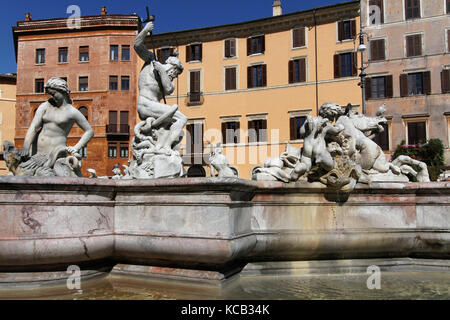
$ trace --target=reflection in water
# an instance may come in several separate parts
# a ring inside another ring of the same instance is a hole
[[[62,287],[48,287],[31,290],[14,291],[10,290],[0,292],[0,298],[7,299],[63,299],[84,300],[88,299],[107,300],[159,300],[176,299],[205,300],[218,299],[222,300],[259,299],[369,299],[450,299],[450,274],[446,273],[416,272],[382,272],[381,290],[368,290],[366,283],[368,275],[364,274],[291,276],[276,276],[240,277],[221,288],[217,286],[196,285],[171,281],[153,280],[149,281],[139,278],[110,275],[101,279],[82,282],[82,292],[70,291]]]

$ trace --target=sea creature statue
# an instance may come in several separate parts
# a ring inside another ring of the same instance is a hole
[[[321,106],[318,117],[308,116],[299,133],[304,140],[304,145],[302,151],[289,145],[279,159],[270,159],[266,161],[263,168],[258,167],[253,170],[252,176],[253,180],[277,180],[285,182],[294,182],[304,177],[311,181],[318,181],[337,191],[347,193],[352,191],[358,182],[364,183],[377,182],[405,182],[409,181],[408,177],[414,177],[421,182],[430,182],[426,164],[406,156],[400,156],[391,163],[387,161],[382,149],[371,139],[384,130],[382,125],[388,122],[383,115],[386,110],[385,104],[381,106],[375,117],[368,117],[364,115],[355,114],[349,104],[345,110],[335,103],[326,103]],[[418,172],[413,167],[419,168]]]
[[[154,29],[153,22],[149,22],[135,39],[134,47],[137,53],[145,62],[139,77],[139,96],[137,110],[141,121],[134,129],[135,136],[132,143],[133,160],[126,169],[125,177],[135,179],[164,178],[170,178],[183,177],[185,173],[178,146],[184,135],[183,129],[188,119],[179,111],[177,105],[170,106],[165,103],[165,96],[171,94],[174,90],[173,80],[183,71],[183,67],[176,54],[170,55],[163,65],[156,60],[154,54],[148,50],[144,42],[146,35]],[[164,98],[164,103],[159,102]]]
[[[209,159],[211,172],[211,176],[214,177],[215,175],[215,171],[217,171],[217,176],[220,178],[233,177],[237,177],[236,173],[229,167],[229,163],[228,160],[225,155],[222,154],[223,151],[220,144],[217,144],[217,145],[214,151],[211,151]]]
[[[114,180],[119,180],[123,178],[123,176],[122,172],[120,168],[120,164],[118,162],[114,167],[112,171],[113,171],[114,175],[112,178]]]
[[[92,128],[82,113],[71,105],[70,92],[66,81],[59,78],[50,78],[44,87],[47,94],[51,96],[48,100],[39,106],[28,130],[25,137],[23,148],[19,150],[15,148],[14,144],[8,141],[4,141],[4,156],[7,167],[15,176],[47,176],[70,177],[81,177],[81,157],[78,151],[85,146],[94,135]],[[72,128],[75,123],[85,131],[79,142],[75,146],[71,147],[66,146],[67,137]]]

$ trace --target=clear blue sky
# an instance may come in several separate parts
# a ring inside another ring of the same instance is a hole
[[[108,9],[109,14],[127,14],[138,13],[143,19],[146,14],[145,6],[149,6],[151,14],[156,15],[155,28],[155,33],[159,33],[226,24],[269,17],[272,15],[272,8],[273,0],[227,0],[223,1],[215,0],[155,0],[151,1],[135,0],[116,0],[112,1],[84,0],[35,0],[31,1],[15,0],[3,0],[0,15],[0,34],[2,46],[0,53],[0,73],[16,72],[16,66],[12,33],[12,26],[16,25],[17,21],[24,20],[25,12],[31,12],[33,20],[68,17],[67,8],[71,5],[78,5],[81,9],[81,16],[100,14],[100,9],[104,4]],[[283,13],[290,13],[327,5],[345,2],[341,0],[282,0],[283,8]]]

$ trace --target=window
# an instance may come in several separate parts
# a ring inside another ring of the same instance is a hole
[[[293,48],[298,48],[306,46],[306,29],[304,28],[296,28],[298,29],[293,29],[292,33],[293,43]]]
[[[426,123],[425,121],[421,121],[419,122],[407,122],[408,140],[408,144],[411,145],[422,144],[426,143],[427,139],[426,134]]]
[[[365,79],[366,99],[389,98],[393,97],[393,75],[388,76],[374,77]]]
[[[446,69],[448,70],[443,70],[441,73],[441,87],[442,93],[450,93],[450,70]]]
[[[190,74],[190,94],[189,92],[190,103],[197,103],[201,101],[201,85],[200,81],[201,77],[201,72],[199,71],[191,71]]]
[[[236,90],[237,86],[236,82],[237,76],[236,67],[228,67],[230,68],[225,68],[225,90]]]
[[[404,0],[405,2],[405,18],[408,19],[420,18],[420,10],[421,12],[420,4],[420,0]]]
[[[402,97],[426,94],[428,95],[431,94],[431,72],[420,72],[416,73],[404,74],[400,75],[400,92]]]
[[[120,144],[120,158],[128,158],[129,156],[129,149],[127,144]]]
[[[173,54],[174,50],[173,48],[162,48],[157,51],[157,58],[160,63],[165,63],[166,60]]]
[[[263,119],[260,119],[256,120],[252,120],[248,122],[248,127],[249,143],[256,142],[263,142],[267,141],[267,120]]]
[[[129,91],[130,87],[130,77],[128,76],[121,76],[121,90],[124,91]]]
[[[265,51],[265,36],[263,35],[261,36],[257,36],[248,38],[247,41],[247,54],[248,56],[254,54],[263,54]]]
[[[85,107],[83,106],[79,108],[79,110],[83,115],[86,119],[87,121],[88,119],[88,109]]]
[[[130,61],[130,46],[128,45],[122,45],[122,61]]]
[[[109,90],[114,91],[118,90],[118,76],[109,76]]]
[[[87,147],[85,147],[87,146],[83,147],[79,150],[79,154],[80,154],[82,158],[87,158]]]
[[[380,61],[385,60],[385,42],[384,38],[379,40],[371,40],[370,43],[370,49],[371,61]]]
[[[266,65],[255,65],[257,66],[252,66],[248,67],[248,88],[263,87],[267,86],[267,70]]]
[[[375,6],[379,8],[370,10],[370,7],[369,10],[370,23],[371,25],[378,24],[383,24],[384,22],[384,11],[383,0],[369,0],[369,6],[375,7]]]
[[[88,77],[79,77],[79,91],[88,91]]]
[[[193,44],[186,47],[186,62],[195,61],[201,61],[202,59],[202,44]]]
[[[446,0],[446,13],[449,14],[450,12],[450,0]]]
[[[422,35],[420,34],[415,34],[417,35],[412,35],[406,36],[406,56],[408,57],[421,56],[422,54]]]
[[[82,62],[88,62],[89,60],[89,46],[80,46],[79,49],[79,61]]]
[[[357,65],[356,67],[357,59],[356,52],[349,52],[351,53],[336,54],[334,57],[334,74],[335,78],[354,76],[358,75],[357,74]]]
[[[187,136],[186,139],[186,150],[187,154],[202,154],[203,152],[203,123],[192,123],[186,125]]]
[[[306,81],[306,60],[307,59],[303,58],[301,59],[297,59],[289,61],[289,66],[288,64],[289,72],[289,83],[293,83],[304,82]]]
[[[377,134],[373,140],[376,143],[380,146],[383,151],[388,151],[389,149],[389,130],[387,122],[386,124],[381,124],[381,125],[384,129],[384,131],[380,133]]]
[[[68,61],[68,48],[66,47],[61,47],[63,48],[59,48],[58,53],[58,62],[61,63],[67,63]]]
[[[341,41],[345,40],[354,39],[356,36],[356,20],[345,20],[347,21],[342,21],[338,22],[338,40]]]
[[[224,56],[225,58],[229,58],[236,57],[236,39],[229,39],[224,41]]]
[[[41,79],[35,79],[35,93],[44,93],[44,79],[40,78]]]
[[[36,49],[36,61],[35,59],[36,64],[45,64],[45,49]]]
[[[110,60],[113,61],[118,61],[119,57],[119,46],[117,45],[110,45]]]
[[[291,117],[290,120],[290,140],[297,140],[301,139],[300,134],[300,130],[306,120],[306,117],[304,116],[300,116],[298,117]]]
[[[128,123],[129,117],[129,112],[127,111],[120,111],[120,133],[129,133],[129,127]]]
[[[107,127],[107,133],[117,133],[118,116],[118,112],[114,110],[110,110],[109,113],[109,121]]]
[[[108,146],[108,157],[111,158],[117,158],[117,144],[115,143],[109,143]]]
[[[230,121],[228,122],[222,122],[222,138],[223,144],[228,144],[239,143],[240,141],[240,122],[236,121]]]

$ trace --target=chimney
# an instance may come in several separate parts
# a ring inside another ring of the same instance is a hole
[[[273,9],[273,16],[278,16],[282,15],[282,9],[281,0],[274,0],[273,7],[272,5]]]
[[[101,9],[101,13],[102,17],[103,15],[107,15],[107,7],[106,6],[102,6]]]
[[[26,13],[25,16],[25,21],[31,21],[32,19],[31,13]]]

